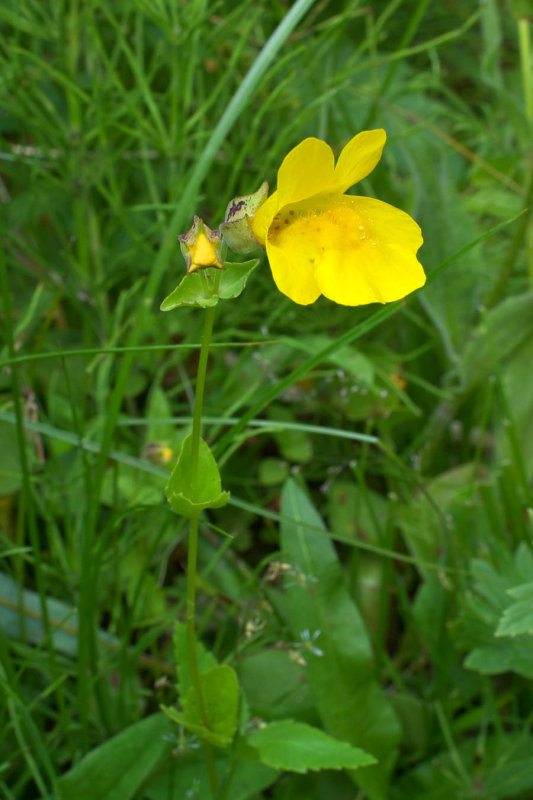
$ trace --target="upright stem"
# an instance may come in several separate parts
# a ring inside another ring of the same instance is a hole
[[[209,721],[204,700],[196,650],[196,628],[195,624],[196,610],[196,586],[199,513],[190,517],[188,545],[186,626],[190,668],[192,680],[197,698],[203,725],[209,729]],[[215,313],[215,306],[206,309],[196,384],[192,435],[191,464],[193,486],[197,484],[198,474],[198,466],[199,446],[201,435],[202,412],[208,356]],[[218,790],[218,782],[213,751],[211,745],[205,743],[205,751],[212,796],[216,797]]]
[[[525,105],[526,116],[530,123],[533,122],[533,82],[531,70],[531,53],[530,30],[530,20],[523,18],[518,21],[519,46],[522,77]]]
[[[518,19],[519,47],[524,96],[525,114],[531,129],[533,126],[533,75],[531,67],[531,23],[530,19],[524,18]],[[533,286],[533,254],[530,242],[525,235],[526,250],[529,269],[530,285]],[[526,171],[526,180],[529,180],[530,188],[530,192],[533,185],[533,158],[530,153]],[[526,200],[529,204],[531,214],[531,194]],[[524,224],[527,230],[527,221],[524,220]]]
[[[196,486],[197,479],[199,444],[201,433],[202,414],[206,375],[207,362],[215,313],[215,306],[206,309],[204,323],[204,328],[200,353],[195,392],[195,399],[193,421],[191,452],[192,462],[192,480],[193,486]]]
[[[193,684],[197,698],[204,727],[209,729],[209,721],[204,700],[196,651],[195,602],[197,557],[199,518],[198,513],[190,518],[188,545],[187,597],[186,627],[190,669]],[[212,796],[216,797],[218,790],[218,782],[213,750],[210,744],[205,743],[204,747]]]

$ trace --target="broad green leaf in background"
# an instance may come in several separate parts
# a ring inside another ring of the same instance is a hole
[[[46,636],[41,599],[38,593],[27,589],[21,591],[14,579],[4,573],[0,573],[0,629],[7,638],[20,639],[23,635],[23,641],[35,645],[41,645]],[[61,601],[51,597],[46,597],[46,607],[51,629],[52,644],[56,651],[69,656],[76,656],[78,651],[79,617],[77,610]],[[103,646],[119,648],[119,640],[105,631],[98,630],[98,639]]]
[[[272,792],[272,800],[354,800],[354,785],[346,773],[338,770],[329,770],[320,772],[296,773],[286,773],[282,780],[278,781]]]
[[[471,524],[471,514],[470,507],[478,501],[478,466],[473,463],[466,463],[454,467],[428,481],[423,492],[419,492],[412,496],[408,504],[399,505],[397,518],[407,546],[416,559],[419,571],[427,580],[433,572],[427,566],[441,562],[454,549],[468,546],[468,542],[454,541],[445,522],[447,518],[453,519],[457,528]]]
[[[157,713],[150,716],[130,726],[89,753],[59,780],[62,792],[61,800],[128,800],[135,797],[141,785],[160,768],[165,758],[169,756],[174,746],[172,739],[172,726],[164,714]]]
[[[451,631],[458,645],[468,652],[464,665],[483,674],[498,674],[509,670],[533,679],[533,636],[528,633],[501,634],[497,637],[495,632],[503,626],[504,632],[509,624],[512,630],[515,623],[512,616],[505,616],[506,610],[515,605],[510,592],[518,588],[520,596],[525,591],[533,572],[533,553],[527,543],[522,543],[517,549],[513,559],[504,551],[497,567],[480,559],[472,560],[470,568],[473,580],[473,592],[466,595],[463,601],[463,608]]]
[[[273,434],[282,457],[290,462],[305,463],[310,461],[313,453],[312,440],[307,431],[286,429],[277,433]],[[287,423],[297,422],[295,415],[292,411],[278,404],[270,407],[268,411],[268,418],[274,421],[289,422]]]
[[[412,650],[412,658],[421,657],[421,652],[429,654],[433,667],[432,680],[433,691],[439,696],[451,691],[460,659],[451,636],[449,624],[455,612],[453,596],[446,573],[428,572],[418,589],[414,598],[411,602],[411,611],[413,623],[406,636],[409,640],[409,646]],[[422,724],[417,733],[423,734]],[[405,724],[405,716],[401,719]]]
[[[353,769],[375,763],[375,759],[359,748],[333,738],[322,731],[309,725],[289,720],[282,720],[262,726],[248,738],[248,742],[258,751],[260,760],[273,768],[297,772],[306,772],[310,770],[335,769]]]
[[[200,438],[197,468],[197,479],[193,483],[192,468],[192,434],[184,439],[181,450],[165,490],[167,499],[172,509],[176,513],[189,516],[207,508],[217,508],[226,504],[229,499],[229,493],[221,491],[221,480],[217,464],[206,442]]]
[[[432,745],[432,739],[435,727],[434,712],[431,701],[421,699],[414,694],[406,692],[396,692],[391,695],[391,701],[402,726],[402,748],[409,756],[410,761],[424,756]]]
[[[154,383],[149,392],[146,405],[145,416],[147,423],[144,435],[144,442],[145,446],[155,443],[165,444],[175,442],[176,436],[176,426],[171,422],[172,414],[172,406],[170,402],[168,392],[164,391],[158,383]]]
[[[258,480],[262,486],[272,486],[281,484],[286,480],[289,475],[290,469],[289,463],[283,459],[271,457],[262,458],[258,465]]]
[[[359,611],[347,591],[334,547],[319,516],[303,492],[292,479],[285,484],[282,494],[282,514],[281,539],[283,559],[301,574],[301,580],[291,582],[286,591],[293,637],[302,642],[301,653],[307,663],[307,680],[326,731],[337,738],[363,748],[377,758],[379,764],[356,773],[355,778],[372,800],[385,798],[389,772],[395,758],[395,750],[400,738],[399,723],[374,674],[371,644]]]
[[[533,336],[533,291],[525,294],[510,297],[504,300],[496,307],[485,313],[466,345],[460,364],[460,372],[465,389],[471,389],[492,374],[498,365],[507,363],[521,345],[531,340]]]
[[[196,800],[204,800],[211,795],[209,779],[202,750],[196,749],[177,754],[154,778],[144,789],[143,800],[185,800],[189,798]],[[272,785],[280,773],[258,761],[241,761],[236,764],[222,751],[218,750],[215,755],[216,769],[222,783],[231,772],[230,792],[228,796],[232,800],[258,800],[261,791]]]
[[[0,424],[0,440],[2,444],[0,451],[0,497],[13,493],[19,490],[22,481],[17,439],[16,430],[14,426],[2,421]]]
[[[511,0],[509,5],[512,13],[516,18],[529,21],[533,18],[533,4],[532,0]]]
[[[508,594],[515,599],[503,612],[495,633],[496,636],[509,636],[513,637],[522,634],[533,634],[533,582],[529,582],[509,589]]]
[[[533,479],[533,382],[531,378],[533,361],[533,292],[529,308],[529,323],[524,325],[526,335],[521,344],[508,358],[502,361],[502,386],[505,396],[505,405],[500,416],[496,439],[496,452],[502,460],[509,460],[514,464],[518,458],[523,461],[526,478],[530,483]]]
[[[162,500],[161,480],[155,477],[140,473],[136,467],[125,463],[116,464],[115,470],[107,472],[104,478],[101,493],[102,502],[112,508],[117,501],[117,496],[127,502],[148,505],[160,505]]]
[[[370,389],[374,383],[375,371],[372,361],[355,347],[351,344],[340,348],[329,356],[327,360],[336,366],[355,380],[364,388]],[[300,337],[294,344],[312,356],[324,349],[331,343],[331,339],[322,333]]]
[[[532,736],[527,732],[518,734],[502,733],[487,736],[481,751],[477,741],[466,740],[454,749],[442,751],[408,770],[392,785],[388,800],[472,800],[476,795],[488,800],[523,800],[532,796],[533,784]],[[481,796],[478,788],[483,786]],[[463,721],[459,717],[458,724]]]
[[[393,512],[386,498],[366,487],[362,488],[352,481],[342,477],[331,482],[327,494],[327,517],[330,527],[335,533],[357,541],[363,541],[379,547],[383,540],[383,533],[389,524],[389,517]],[[381,613],[381,596],[383,584],[383,574],[386,563],[382,557],[355,548],[350,558],[347,579],[351,593],[370,631],[378,631]]]
[[[343,536],[355,539],[361,538],[379,547],[381,531],[386,528],[390,507],[386,498],[366,487],[362,488],[352,480],[342,477],[332,481],[329,487],[327,497],[327,514],[331,529]]]
[[[309,688],[304,679],[305,675],[304,668],[290,658],[290,653],[277,649],[271,649],[251,653],[240,660],[238,665],[239,677],[245,695],[253,715],[268,721],[277,719],[297,717],[306,721],[317,720],[313,707],[313,700],[309,692]]]
[[[456,184],[450,180],[450,174],[457,173],[463,168],[463,158],[450,149],[444,152],[435,138],[425,130],[421,129],[410,137],[410,147],[404,148],[400,136],[398,144],[392,143],[390,148],[391,154],[398,147],[398,159],[405,157],[407,149],[411,168],[416,177],[415,184],[419,194],[416,218],[424,233],[424,244],[419,255],[421,262],[429,273],[451,255],[476,238],[479,234],[477,223],[466,211],[463,197]],[[481,249],[477,248],[457,259],[448,269],[445,277],[440,277],[435,283],[427,285],[419,295],[419,299],[438,331],[450,362],[462,351],[465,337],[482,297],[482,291],[488,282],[480,280],[480,276],[487,266],[481,255]],[[414,112],[426,118],[437,106],[416,95],[409,99],[409,104]]]

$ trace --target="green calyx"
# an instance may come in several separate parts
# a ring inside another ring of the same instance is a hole
[[[228,204],[225,215],[225,221],[220,226],[220,231],[227,245],[235,252],[241,254],[247,254],[260,247],[252,232],[250,222],[257,210],[266,200],[268,193],[268,184],[265,180],[256,192],[249,195],[236,197]]]

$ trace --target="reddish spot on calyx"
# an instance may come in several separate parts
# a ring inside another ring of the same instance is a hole
[[[245,204],[243,200],[239,201],[241,202],[234,203],[230,210],[228,214],[228,220],[238,212]]]

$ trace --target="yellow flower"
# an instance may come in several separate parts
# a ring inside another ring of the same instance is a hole
[[[385,303],[401,298],[425,284],[425,274],[415,255],[423,241],[419,226],[408,214],[382,201],[365,197],[346,195],[346,190],[371,172],[380,159],[386,138],[385,130],[359,132],[344,148],[336,164],[331,147],[317,138],[306,138],[285,157],[278,172],[277,189],[256,212],[251,223],[253,233],[259,243],[265,247],[275,283],[280,291],[299,304],[307,305],[315,301],[321,294],[340,304],[352,306],[378,302]]]

